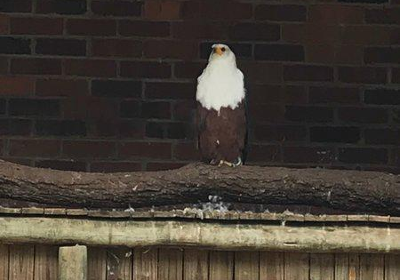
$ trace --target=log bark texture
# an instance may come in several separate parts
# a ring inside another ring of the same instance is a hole
[[[242,166],[237,168],[223,167],[215,167],[198,163],[191,164],[176,170],[152,172],[111,173],[113,174],[68,172],[28,167],[0,161],[0,198],[4,198],[45,204],[57,206],[103,208],[126,208],[130,206],[134,208],[207,202],[210,195],[218,195],[224,202],[279,205],[304,205],[338,209],[349,212],[400,215],[400,176],[378,172],[351,171],[320,169],[292,169],[277,167]]]

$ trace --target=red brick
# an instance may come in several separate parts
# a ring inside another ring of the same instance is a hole
[[[281,151],[278,145],[252,145],[252,146],[248,148],[248,154],[247,161],[250,162],[260,162],[267,163],[276,162],[280,162],[281,160],[282,154],[281,156]]]
[[[400,48],[392,47],[366,47],[364,51],[364,59],[365,63],[391,63],[395,64],[400,63]]]
[[[298,106],[292,105],[294,106],[286,106],[285,111],[285,119],[290,121],[307,122],[333,122],[333,112],[332,108],[325,107],[307,106]]]
[[[188,163],[170,162],[149,162],[148,164],[147,162],[146,169],[148,171],[157,171],[168,170],[177,169],[187,164]]]
[[[339,46],[335,46],[336,51],[335,52],[335,61],[336,63],[347,64],[352,64],[359,65],[363,64],[363,62],[364,50],[362,45],[337,45]]]
[[[302,147],[290,146],[283,148],[283,159],[285,163],[311,163],[322,164],[331,163],[335,161],[335,152],[333,148],[327,147]]]
[[[8,37],[0,37],[0,53],[3,54],[31,54],[31,40],[29,39],[20,38]]]
[[[51,14],[53,13],[67,15],[78,15],[85,14],[86,12],[86,0],[62,1],[64,0],[37,0],[36,7],[36,13],[43,14]]]
[[[61,109],[63,113],[63,117],[67,119],[73,119],[98,120],[104,120],[113,121],[119,118],[118,103],[116,100],[107,98],[101,98],[89,96],[78,96],[70,98],[63,100]],[[79,106],[76,105],[79,104]]]
[[[182,160],[199,160],[200,158],[200,154],[198,149],[196,143],[191,142],[189,143],[178,143],[174,146],[173,151],[173,156],[175,159]]]
[[[172,33],[174,38],[178,38],[187,40],[190,39],[216,39],[220,40],[227,39],[228,29],[228,25],[223,22],[193,22],[187,21],[185,22],[174,22],[172,26]]]
[[[310,142],[331,143],[358,143],[360,140],[360,128],[356,127],[346,126],[317,126],[315,127],[310,127]]]
[[[299,5],[285,5],[279,4],[281,5],[260,5],[256,6],[255,15],[256,20],[284,21],[306,21],[307,10],[305,6]]]
[[[369,45],[373,45],[378,44],[376,45],[389,44],[391,41],[391,31],[390,27],[385,26],[361,25],[346,25],[341,27],[341,40],[342,44],[350,44]]]
[[[372,89],[366,89],[364,92],[364,103],[366,104],[387,105],[400,105],[400,90],[398,89],[379,88],[376,88]]]
[[[118,0],[120,1],[111,1],[113,2],[105,1],[93,1],[91,5],[91,9],[94,14],[98,15],[107,16],[111,15],[112,16],[140,16],[142,8],[142,3],[138,1],[124,1]]]
[[[84,141],[77,140],[73,141],[63,141],[63,156],[67,158],[109,158],[115,156],[115,143],[106,141]]]
[[[380,83],[386,84],[386,68],[360,67],[339,67],[338,75],[339,81],[344,82],[351,83],[382,84]]]
[[[0,15],[0,33],[1,35],[8,34],[9,34],[9,17],[6,15]]]
[[[193,100],[195,99],[196,85],[191,83],[171,82],[147,82],[145,88],[145,95],[146,99],[168,99],[177,100],[182,99]]]
[[[36,95],[41,96],[81,96],[88,95],[88,82],[85,80],[79,80],[73,79],[75,80],[63,79],[39,79],[36,83]]]
[[[118,57],[142,57],[142,42],[135,40],[108,39],[92,39],[92,56]]]
[[[124,20],[119,23],[119,33],[123,36],[129,36],[152,37],[168,37],[170,34],[170,24],[167,22],[161,22],[139,21],[134,21]]]
[[[142,169],[142,163],[140,162],[127,162],[113,161],[110,161],[106,162],[92,162],[90,165],[90,172],[100,172],[107,173],[122,172],[126,172],[141,171]]]
[[[62,35],[63,31],[63,20],[59,18],[10,18],[10,33],[13,34],[39,35]]]
[[[171,75],[171,65],[167,63],[159,62],[154,62],[136,61],[138,62],[130,61],[122,61],[121,64],[121,77],[144,78],[169,78]]]
[[[97,60],[66,60],[64,64],[65,69],[65,73],[68,75],[76,76],[99,77],[116,77],[116,65],[115,61]]]
[[[287,81],[333,81],[333,68],[325,66],[305,65],[284,65],[284,80]]]
[[[400,84],[400,68],[393,68],[392,71],[392,83],[396,83]]]
[[[173,119],[177,120],[186,121],[191,121],[192,117],[194,114],[194,109],[196,105],[195,99],[193,98],[192,100],[175,102],[173,104]]]
[[[278,141],[283,142],[298,141],[302,141],[306,140],[307,134],[307,130],[305,126],[295,125],[259,125],[254,128],[254,135],[257,140],[264,141]]]
[[[385,128],[387,129],[367,129],[364,131],[364,135],[365,141],[367,144],[376,144],[380,145],[384,144],[393,145],[400,145],[400,130],[396,129],[391,129]]]
[[[118,122],[118,125],[119,135],[124,138],[141,139],[144,137],[145,131],[145,125],[143,120],[123,120]]]
[[[367,9],[365,13],[365,19],[367,23],[380,24],[400,24],[400,8],[398,7],[392,7],[394,8]]]
[[[32,94],[34,91],[34,79],[33,79],[29,77],[19,77],[9,76],[7,77],[3,76],[5,77],[0,77],[0,95],[11,95],[24,96]]]
[[[2,0],[0,3],[0,10],[1,12],[10,13],[28,13],[32,11],[32,0]]]
[[[304,50],[303,46],[299,45],[279,44],[257,44],[254,48],[254,56],[256,60],[282,61],[304,61]]]
[[[7,57],[0,57],[0,74],[6,74],[8,72],[9,62]]]
[[[308,21],[317,23],[328,24],[362,24],[364,21],[364,11],[363,7],[357,6],[352,6],[332,4],[318,4],[316,5],[310,5],[308,12]]]
[[[86,41],[82,40],[68,39],[51,39],[47,38],[45,39],[37,39],[36,42],[35,51],[37,54],[56,55],[82,56],[86,56]]]
[[[141,115],[142,118],[151,119],[155,118],[158,119],[170,119],[171,117],[171,111],[170,104],[169,102],[155,101],[153,102],[142,102],[142,106]]]
[[[93,96],[97,96],[113,98],[129,97],[134,98],[140,98],[142,93],[142,82],[138,81],[112,80],[109,79],[105,80],[92,80],[92,84],[91,91]]]
[[[59,155],[60,151],[60,141],[56,140],[34,139],[15,140],[11,139],[9,142],[9,156],[17,156],[22,157],[20,156],[31,157],[55,157]]]
[[[282,25],[282,38],[284,42],[296,43],[309,44],[307,45],[318,44],[336,44],[340,39],[340,30],[339,26],[333,25],[333,26],[321,24],[308,23],[306,24],[286,24]]]
[[[339,151],[339,162],[359,164],[365,163],[370,164],[384,164],[388,162],[388,152],[386,149],[370,148],[340,148]]]
[[[320,87],[315,86],[309,88],[309,103],[327,103],[332,104],[336,103],[341,104],[356,104],[360,103],[360,92],[358,88],[334,87],[324,87],[320,86]]]
[[[58,170],[66,171],[70,171],[85,172],[86,170],[86,163],[81,161],[61,160],[38,160],[36,161],[35,162],[35,167],[44,168],[48,168]]]
[[[276,85],[250,85],[247,90],[250,94],[248,96],[248,101],[255,104],[266,103],[282,103],[280,102],[289,103],[307,103],[307,94],[306,89],[302,86],[285,86],[287,87]]]
[[[312,45],[308,45],[305,47],[306,57],[306,62],[315,63],[325,63],[323,64],[329,63],[329,64],[334,62],[335,60],[335,52],[336,46],[333,44],[327,44],[319,45],[310,44]]]
[[[149,19],[152,20],[175,20],[180,19],[181,11],[181,6],[183,2],[171,0],[155,0],[151,1],[145,1],[144,10],[144,17]]]
[[[33,120],[23,119],[17,119],[11,118],[13,119],[0,119],[0,135],[22,135],[27,136],[31,135],[32,130],[33,126],[32,124]]]
[[[195,42],[179,41],[174,41],[168,40],[170,41],[160,40],[147,40],[144,45],[144,53],[145,57],[152,58],[170,58],[187,60],[197,58],[198,56],[198,46]]]
[[[197,78],[202,72],[206,65],[204,63],[192,62],[185,62],[183,63],[179,62],[175,64],[174,73],[177,78]]]
[[[275,24],[259,23],[238,23],[230,28],[229,33],[229,38],[235,40],[242,40],[263,41],[278,41],[280,38],[280,26]]]
[[[66,27],[68,34],[73,35],[90,35],[105,36],[109,36],[116,35],[116,20],[96,19],[68,19],[66,23]]]
[[[86,125],[84,121],[78,120],[36,120],[35,125],[35,134],[42,136],[86,136]]]
[[[138,100],[123,100],[120,105],[120,117],[123,118],[136,118],[140,117],[141,109],[141,102]]]
[[[351,107],[346,107],[342,108],[338,108],[338,119],[343,122],[348,123],[363,123],[367,124],[380,123],[387,123],[388,119],[388,111],[383,108],[373,108]]]
[[[32,159],[28,158],[22,158],[8,157],[4,156],[6,157],[2,157],[2,161],[3,160],[13,163],[28,166],[34,166],[34,161]],[[1,142],[0,140],[0,144],[1,146]],[[1,152],[1,148],[0,146],[0,150]]]
[[[282,64],[272,63],[250,62],[239,62],[239,69],[241,69],[245,76],[248,81],[254,83],[259,83],[263,84],[272,83],[279,83],[282,81],[283,69]]]
[[[43,117],[56,117],[60,115],[60,104],[59,100],[55,99],[21,98],[14,98],[9,100],[9,108],[8,113],[12,116],[27,116],[34,117],[32,116]]]
[[[120,143],[118,151],[119,158],[142,158],[163,159],[171,159],[171,143],[149,142],[123,142],[125,143]]]
[[[283,105],[273,104],[275,105],[265,104],[249,104],[249,117],[250,119],[255,121],[256,122],[274,122],[283,121],[284,119],[285,110]]]
[[[11,60],[11,73],[16,74],[23,74],[44,75],[61,75],[61,60],[54,59],[34,58],[15,58]]]
[[[236,21],[248,19],[252,18],[252,11],[253,9],[251,3],[240,3],[235,1],[225,0],[219,0],[217,1],[200,1],[200,15],[202,19],[211,20],[221,20]]]

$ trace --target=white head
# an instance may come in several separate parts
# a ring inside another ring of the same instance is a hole
[[[211,53],[209,57],[209,63],[213,62],[230,63],[236,65],[236,59],[235,55],[232,51],[227,45],[223,44],[214,44],[213,46],[212,44],[212,49]]]

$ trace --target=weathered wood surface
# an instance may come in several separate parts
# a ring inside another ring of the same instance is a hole
[[[35,253],[34,280],[52,280],[57,279],[58,269],[58,247],[54,246],[50,246],[36,245],[35,248]]]
[[[260,280],[284,280],[285,274],[285,254],[282,252],[261,252],[260,255]]]
[[[240,280],[260,280],[260,253],[256,251],[257,252],[247,251],[243,251],[239,252],[235,252],[235,279]]]
[[[381,213],[395,215],[400,215],[400,176],[376,172],[368,172],[318,169],[293,169],[274,167],[243,166],[239,168],[217,167],[201,164],[191,164],[180,169],[167,171],[103,174],[70,172],[33,168],[0,161],[0,198],[34,202],[50,205],[59,205],[107,208],[148,207],[162,205],[171,205],[193,203],[200,201],[208,201],[209,195],[218,195],[226,202],[233,202],[262,204],[301,205],[316,206],[367,213]]]
[[[58,280],[87,280],[87,268],[88,264],[87,257],[87,247],[80,245],[73,246],[61,247],[59,249]]]
[[[135,266],[134,273],[134,280],[157,280],[158,268],[158,249],[154,248],[138,248],[134,250],[134,262]]]
[[[209,272],[210,270],[209,279],[212,280],[230,280],[233,278],[234,272],[234,252],[218,251],[211,251],[210,254],[210,262],[209,266],[210,266]]]
[[[9,280],[34,280],[34,245],[14,245],[10,246],[9,257]]]
[[[128,247],[147,246],[185,246],[201,248],[215,248],[221,250],[266,250],[320,252],[385,252],[400,253],[400,228],[393,228],[358,226],[341,227],[337,226],[306,226],[302,227],[288,225],[284,226],[269,224],[206,223],[189,221],[113,221],[78,219],[59,219],[32,217],[23,218],[2,217],[0,221],[0,239],[4,242],[61,244],[80,244],[96,246],[124,246]]]
[[[208,279],[209,272],[208,267],[209,251],[205,250],[189,249],[184,249],[184,280],[201,280]]]

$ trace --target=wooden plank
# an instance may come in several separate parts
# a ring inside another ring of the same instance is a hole
[[[158,272],[158,279],[167,280],[182,280],[183,272],[183,251],[179,249],[159,249]]]
[[[232,280],[233,278],[234,257],[234,253],[232,252],[220,251],[211,251],[210,254],[210,271],[209,280]]]
[[[309,263],[309,254],[305,253],[293,253],[289,252],[291,253],[285,253],[285,280],[309,280],[309,274],[310,270]]]
[[[157,280],[158,253],[158,250],[155,248],[136,248],[134,251],[134,261],[133,265],[134,277],[135,280]]]
[[[235,254],[235,280],[259,280],[260,276],[260,253],[257,251],[253,252],[249,251],[236,251]]]
[[[332,254],[310,254],[310,280],[334,280],[335,256]]]
[[[382,254],[361,254],[360,257],[360,279],[365,280],[380,280],[384,279],[384,255]]]
[[[335,280],[348,280],[349,278],[349,255],[345,253],[337,253],[339,254],[335,254]]]
[[[349,254],[349,259],[348,276],[348,280],[360,280],[360,255],[358,254]]]
[[[107,267],[106,266],[106,250],[105,248],[93,247],[88,247],[88,280],[105,280],[106,278]]]
[[[9,280],[33,280],[34,270],[34,245],[10,245],[10,261],[9,266],[10,264],[9,275]]]
[[[209,255],[209,251],[204,250],[188,249],[184,249],[184,280],[201,280],[208,279]]]
[[[284,273],[285,269],[284,264],[284,258],[285,254],[282,252],[266,252],[264,251],[260,253],[260,280],[284,280]]]
[[[76,245],[74,246],[67,246],[59,247],[59,256],[58,261],[59,259],[58,272],[59,280],[87,280],[87,247],[82,245]]]
[[[58,269],[58,246],[35,245],[35,257],[34,261],[35,265],[34,272],[34,280],[52,280],[57,279]]]
[[[115,248],[107,250],[107,280],[132,280],[132,249],[126,248]]]
[[[396,255],[390,254],[386,255],[385,256],[385,280],[399,280],[400,278],[400,255]]]
[[[0,279],[8,279],[9,271],[9,246],[7,245],[0,245]]]

